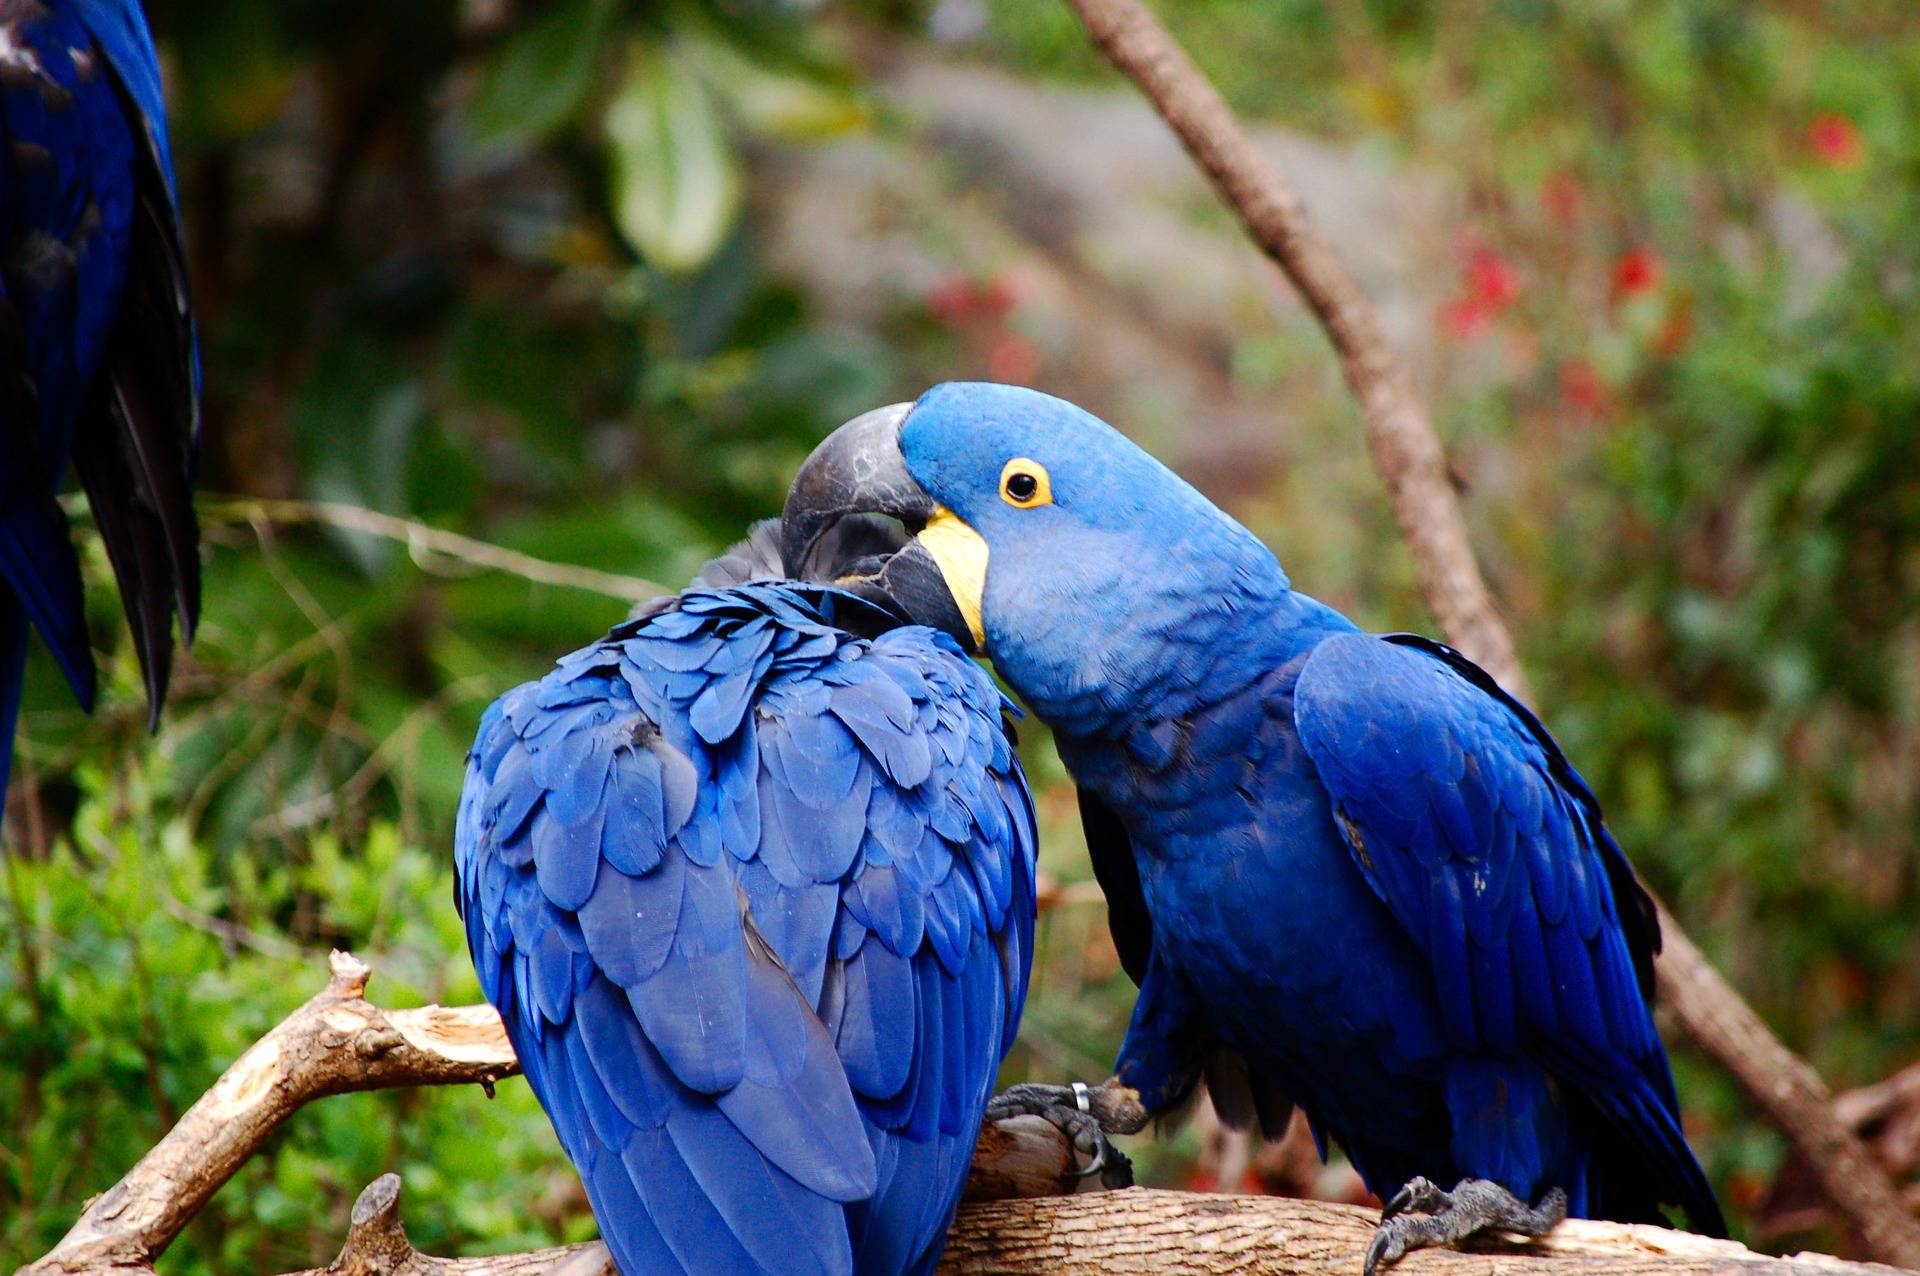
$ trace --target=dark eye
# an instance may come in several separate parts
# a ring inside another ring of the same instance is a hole
[[[1005,464],[1001,477],[1001,490],[1004,501],[1017,508],[1028,509],[1051,504],[1053,500],[1048,472],[1045,467],[1038,462],[1026,457],[1016,457]]]

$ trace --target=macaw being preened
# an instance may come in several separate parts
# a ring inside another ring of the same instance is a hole
[[[823,443],[796,478],[784,520],[787,551],[797,559],[823,530],[856,511],[899,518],[942,569],[959,629],[1047,725],[1079,787],[1084,827],[1122,962],[1141,989],[1115,1070],[1151,1113],[1174,1111],[1204,1076],[1221,1116],[1278,1137],[1297,1104],[1321,1143],[1333,1138],[1389,1207],[1367,1265],[1489,1226],[1538,1234],[1564,1214],[1658,1222],[1662,1205],[1678,1205],[1700,1231],[1724,1230],[1714,1196],[1682,1134],[1674,1086],[1649,1008],[1658,931],[1653,906],[1605,826],[1595,797],[1536,718],[1457,651],[1413,635],[1371,635],[1292,587],[1273,554],[1245,529],[1109,426],[1058,398],[1000,385],[950,384],[847,425]]]
[[[780,556],[765,537],[710,567],[705,584],[628,623],[492,705],[479,728],[458,821],[456,896],[484,993],[500,1011],[525,1072],[583,1180],[604,1239],[627,1276],[673,1273],[916,1273],[932,1271],[959,1200],[994,1076],[1016,1030],[1028,980],[1035,906],[1033,807],[993,682],[941,631],[903,625],[896,611],[836,587],[773,580],[723,585]],[[912,595],[906,575],[932,564],[912,550],[894,556],[877,585]]]
[[[4,798],[30,628],[38,629],[83,707],[92,707],[95,674],[85,622],[80,572],[57,493],[69,462],[82,482],[120,586],[154,716],[165,696],[176,613],[183,641],[190,641],[199,606],[198,532],[190,495],[199,435],[198,364],[181,247],[161,84],[154,46],[138,0],[0,0],[0,798]]]

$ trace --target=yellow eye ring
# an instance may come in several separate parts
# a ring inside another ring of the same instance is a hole
[[[1054,503],[1048,470],[1038,462],[1026,457],[1017,457],[1006,462],[1000,478],[1000,492],[1006,503],[1020,509],[1030,509]]]

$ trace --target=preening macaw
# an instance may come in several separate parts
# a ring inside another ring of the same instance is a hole
[[[457,823],[456,896],[484,993],[499,1010],[527,1076],[582,1178],[603,1236],[627,1276],[673,1273],[918,1273],[932,1270],[955,1212],[997,1067],[1014,1038],[1027,986],[1035,908],[1033,807],[993,682],[941,631],[903,626],[885,590],[913,597],[914,550],[859,585],[875,602],[834,586],[740,577],[779,573],[777,544],[767,532],[709,568],[703,583],[565,659],[545,678],[507,693],[482,718]]]
[[[1278,1137],[1298,1104],[1322,1146],[1335,1139],[1388,1208],[1367,1265],[1489,1226],[1538,1233],[1564,1214],[1658,1222],[1662,1205],[1678,1205],[1697,1230],[1724,1231],[1716,1200],[1684,1138],[1670,1069],[1649,1010],[1658,921],[1589,789],[1535,716],[1459,653],[1423,637],[1365,634],[1339,613],[1295,590],[1268,547],[1143,451],[1082,409],[1032,390],[947,383],[912,404],[868,414],[828,437],[796,478],[783,522],[788,554],[797,559],[823,530],[855,512],[899,518],[943,571],[960,637],[989,655],[1004,680],[1052,730],[1080,792],[1083,823],[1122,962],[1141,989],[1115,1070],[1153,1114],[1175,1111],[1204,1075],[1222,1117]]]
[[[174,616],[189,642],[199,607],[198,533],[190,493],[199,437],[198,368],[156,53],[138,0],[0,0],[0,351],[0,798],[4,798],[30,628],[38,629],[82,705],[91,708],[96,686],[79,569],[57,493],[69,462],[81,480],[115,571],[156,719],[169,680]]]

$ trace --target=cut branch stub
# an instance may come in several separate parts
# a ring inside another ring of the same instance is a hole
[[[401,1178],[390,1172],[379,1177],[360,1194],[353,1208],[348,1233],[339,1256],[329,1266],[288,1276],[619,1276],[606,1247],[599,1242],[528,1252],[474,1258],[450,1259],[421,1254],[408,1240],[400,1216]]]
[[[336,1093],[423,1085],[488,1084],[519,1069],[496,1014],[490,1007],[426,1008],[387,1012],[368,1003],[363,995],[371,969],[350,954],[335,952],[330,960],[330,984],[244,1053],[120,1182],[90,1204],[64,1239],[46,1257],[22,1270],[20,1276],[62,1276],[70,1273],[148,1269],[194,1215],[289,1116],[310,1101]]]

